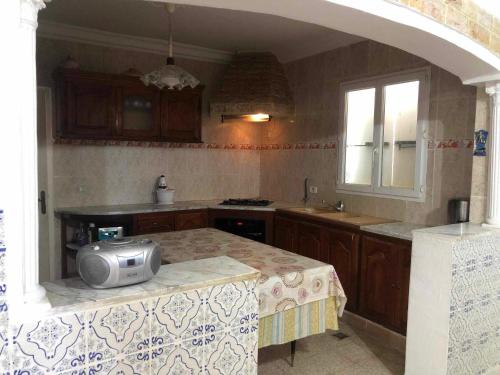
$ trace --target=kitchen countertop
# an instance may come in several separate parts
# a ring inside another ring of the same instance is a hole
[[[194,201],[180,201],[170,205],[149,203],[141,204],[116,205],[102,206],[74,207],[59,208],[54,211],[59,214],[80,215],[122,215],[146,213],[187,210],[208,209],[206,208],[217,209],[250,210],[257,211],[274,211],[280,208],[299,206],[297,204],[282,202],[274,202],[267,206],[241,206],[221,205],[222,199],[216,200]]]
[[[385,223],[391,222],[393,220],[364,215],[356,214],[348,212],[339,212],[326,208],[298,207],[278,208],[278,212],[290,213],[298,215],[328,223],[334,223],[341,224],[357,228],[364,226]]]
[[[482,236],[488,236],[492,233],[500,236],[500,229],[492,227],[485,226],[480,224],[468,223],[462,223],[447,225],[439,226],[428,228],[423,228],[416,231],[415,230],[415,234],[423,235],[422,234],[435,236],[437,238],[443,238],[450,239],[453,241],[458,240],[462,240],[468,238],[472,238]]]
[[[366,232],[368,232],[401,239],[405,240],[412,241],[413,235],[413,231],[419,229],[426,228],[426,226],[422,225],[400,222],[394,222],[392,223],[388,223],[373,225],[364,225],[359,228]]]
[[[187,290],[191,290],[208,286],[258,278],[261,274],[258,270],[226,256],[194,260],[161,266],[157,274],[150,280],[143,283],[116,288],[104,289],[92,289],[79,278],[72,278],[40,283],[47,290],[47,297],[53,307],[47,313],[52,314],[66,311],[69,307],[81,309],[94,309],[113,304],[159,296]]]

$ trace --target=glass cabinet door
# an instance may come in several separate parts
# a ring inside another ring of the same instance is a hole
[[[160,135],[160,125],[159,116],[160,112],[159,103],[160,91],[153,88],[149,88],[145,86],[140,82],[139,84],[121,89],[121,95],[119,95],[119,105],[120,111],[119,122],[119,131],[123,137],[128,137],[139,138],[143,137],[148,138]]]

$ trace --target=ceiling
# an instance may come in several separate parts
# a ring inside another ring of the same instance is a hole
[[[283,62],[287,62],[361,41],[360,37],[327,28],[322,26],[271,15],[224,9],[184,5],[180,5],[176,7],[173,19],[174,38],[176,42],[231,52],[240,51],[271,51]],[[38,16],[41,21],[48,21],[121,34],[166,40],[168,33],[168,19],[163,4],[140,0],[52,0]]]

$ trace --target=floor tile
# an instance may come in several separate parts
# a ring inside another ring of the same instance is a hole
[[[381,342],[342,322],[340,329],[350,337],[341,340],[335,337],[331,331],[318,335],[308,337],[297,341],[296,354],[293,368],[290,364],[290,344],[268,347],[259,350],[259,366],[258,371],[259,375],[291,374],[346,375],[381,375],[404,374],[404,355],[395,350],[386,348]]]

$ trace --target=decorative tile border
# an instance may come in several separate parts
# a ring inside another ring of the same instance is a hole
[[[448,139],[444,140],[428,140],[428,149],[434,150],[437,149],[472,149],[474,145],[474,141],[467,139]]]
[[[57,139],[53,142],[60,145],[107,146],[136,147],[152,148],[183,149],[225,150],[258,150],[262,151],[285,150],[334,150],[338,148],[336,142],[318,143],[319,142],[303,143],[285,143],[263,144],[229,144],[207,143],[179,143],[159,142],[137,141],[96,140],[70,139]],[[472,139],[445,139],[441,140],[428,140],[428,149],[454,149],[473,148],[474,142]]]

